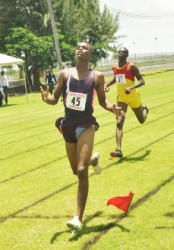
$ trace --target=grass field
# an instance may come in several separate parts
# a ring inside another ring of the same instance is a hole
[[[95,250],[171,250],[174,246],[174,200],[173,196],[174,184],[174,158],[173,154],[174,142],[174,110],[173,71],[144,76],[146,85],[139,89],[143,103],[147,104],[150,110],[146,124],[140,125],[130,109],[128,112],[124,128],[123,148],[124,158],[121,160],[110,157],[109,152],[115,149],[115,119],[113,114],[102,109],[96,101],[95,114],[100,125],[100,129],[96,133],[94,151],[99,151],[101,155],[101,161],[103,168],[101,175],[97,176],[93,174],[92,167],[89,171],[89,180],[90,184],[88,200],[84,217],[84,226],[80,234],[72,235],[66,226],[66,222],[74,215],[76,206],[77,178],[73,176],[68,163],[64,146],[64,141],[54,125],[55,119],[63,114],[63,106],[61,102],[56,106],[49,106],[42,102],[39,93],[28,95],[28,104],[25,96],[13,97],[9,98],[9,106],[0,108],[0,237],[0,245],[3,250],[84,250],[90,249]],[[122,211],[112,206],[106,205],[108,199],[115,196],[135,192],[128,216],[124,217]],[[115,102],[116,92],[115,85],[107,95],[110,101]]]

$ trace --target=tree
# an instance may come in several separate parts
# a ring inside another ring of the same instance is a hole
[[[12,28],[10,33],[5,39],[7,43],[6,47],[9,53],[10,54],[19,57],[23,56],[26,63],[26,68],[29,82],[32,86],[32,81],[31,77],[33,73],[34,81],[34,83],[40,83],[39,78],[39,71],[44,69],[50,65],[54,65],[54,64],[56,60],[56,56],[54,50],[53,41],[51,37],[45,36],[39,37],[33,34],[30,30],[23,28]],[[39,84],[35,84],[35,88],[39,90]]]
[[[51,26],[49,26],[47,17],[48,15],[47,3],[41,0],[37,1],[31,0],[14,0],[13,4],[8,0],[1,0],[0,15],[1,19],[0,28],[0,47],[1,52],[6,53],[10,55],[21,57],[21,55],[25,55],[25,63],[27,71],[27,79],[32,86],[36,89],[39,89],[39,71],[55,64],[54,44],[52,39]],[[32,80],[31,73],[33,76],[33,83]]]
[[[75,45],[78,41],[83,40],[87,40],[93,44],[94,51],[92,64],[96,65],[97,61],[101,59],[106,57],[109,51],[115,50],[108,44],[112,41],[116,41],[118,39],[113,35],[118,31],[119,27],[119,16],[117,15],[113,17],[105,5],[103,12],[99,7],[98,0],[55,0],[55,6],[54,4],[55,13],[55,17],[58,23],[59,28],[64,36],[64,43],[69,44],[68,38],[71,38],[71,45]],[[71,60],[73,63],[74,54],[72,54]]]
[[[72,64],[74,61],[74,48],[76,47],[78,40],[79,42],[79,37],[75,29],[76,17],[77,10],[77,6],[75,5],[73,0],[55,0],[54,3],[54,9],[55,19],[57,24],[57,28],[59,31],[59,36],[61,51],[62,60],[66,63],[67,62]],[[63,35],[61,37],[60,33],[61,34]]]
[[[40,35],[44,33],[44,36],[47,29],[47,25],[44,25],[44,20],[47,13],[47,5],[45,1],[40,0],[34,1],[36,0],[13,0],[13,4],[11,0],[1,0],[0,14],[4,19],[4,23],[10,27],[24,27],[35,33],[36,35]]]
[[[56,57],[50,19],[46,0],[12,0],[0,0],[0,52],[20,57],[24,54],[28,71],[28,78],[31,84],[32,79],[31,74],[33,74],[34,81],[33,84],[37,90],[39,86],[39,71],[44,68],[55,65]],[[93,62],[94,65],[102,58],[107,56],[108,51],[113,50],[109,43],[118,39],[114,36],[119,27],[118,16],[113,17],[106,7],[101,11],[97,0],[52,0],[55,18],[57,26],[59,42],[60,42],[61,55],[63,62],[74,63],[74,49],[78,41],[83,40],[87,40],[93,44],[94,51]]]

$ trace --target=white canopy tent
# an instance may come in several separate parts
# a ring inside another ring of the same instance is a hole
[[[3,66],[18,65],[23,65],[23,69],[24,67],[24,61],[22,59],[10,56],[3,54],[0,53],[0,68]],[[25,82],[25,87],[26,97],[27,99],[27,93],[26,80]],[[27,101],[28,103],[28,98]]]
[[[20,65],[24,64],[24,61],[21,59],[10,56],[3,54],[0,53],[0,67],[3,66],[15,65],[14,64]]]

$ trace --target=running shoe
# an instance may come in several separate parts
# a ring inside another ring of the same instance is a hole
[[[110,155],[112,157],[117,157],[122,158],[123,156],[122,152],[121,151],[121,150],[116,149],[116,151],[115,152],[111,152]]]
[[[67,222],[67,226],[72,230],[78,230],[79,231],[81,229],[82,225],[81,221],[80,221],[78,216],[74,216],[73,219]]]
[[[145,105],[144,104],[142,108],[143,108],[144,111],[145,109],[148,115],[149,110],[147,106]]]
[[[93,166],[94,173],[98,175],[99,174],[101,173],[102,169],[101,164],[99,162],[100,154],[97,152],[96,151],[93,155],[93,157],[97,159],[97,165],[95,166]]]

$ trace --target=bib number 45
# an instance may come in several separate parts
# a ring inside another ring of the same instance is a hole
[[[85,110],[86,102],[87,94],[73,92],[69,92],[67,95],[66,102],[66,107],[72,109],[80,111],[84,111]]]
[[[80,97],[75,98],[77,97],[73,97],[71,101],[71,102],[73,105],[74,106],[80,106],[80,101],[81,101]]]

